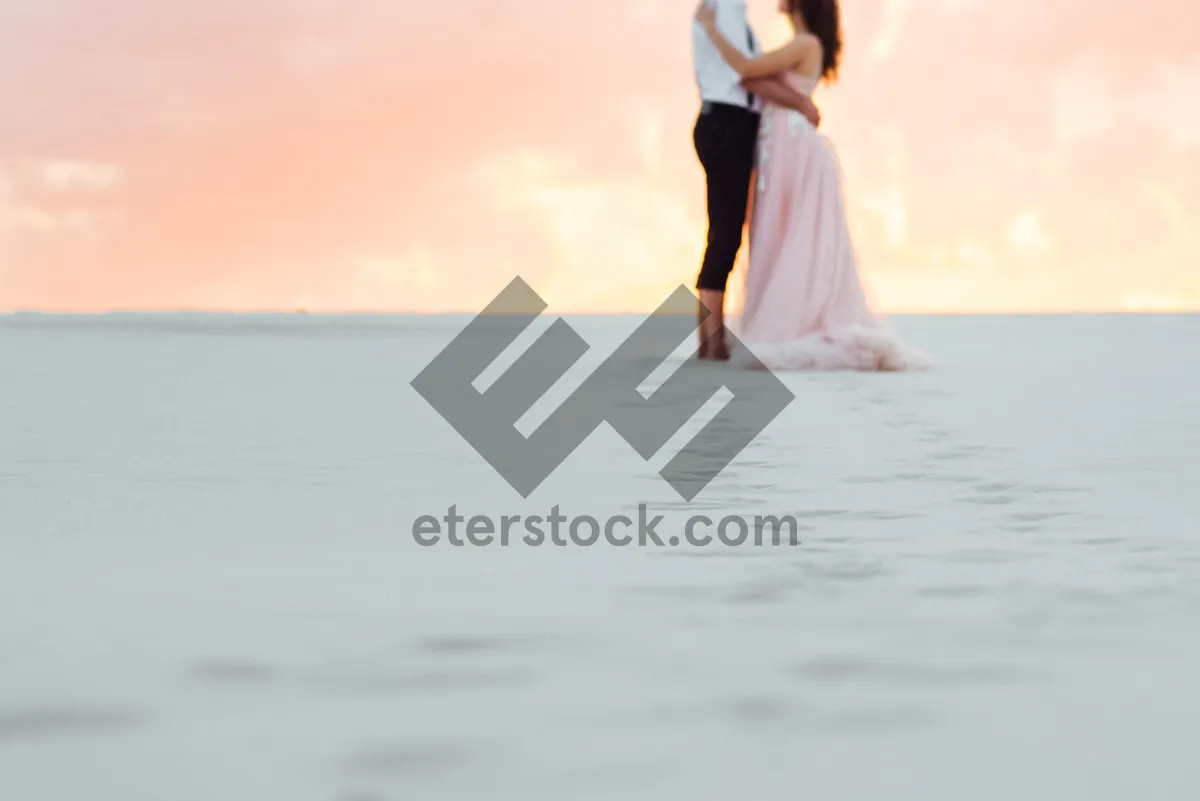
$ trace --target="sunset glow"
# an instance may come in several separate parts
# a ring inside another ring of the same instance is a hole
[[[108,10],[82,0],[0,0],[0,238],[0,311],[131,309],[477,311],[518,273],[560,312],[645,311],[695,276],[705,233],[703,177],[690,143],[696,104],[688,47],[692,0],[622,0],[584,5],[541,0],[431,4],[394,1],[171,0]],[[1200,310],[1200,51],[1193,40],[1200,13],[1190,0],[902,0],[844,0],[845,59],[840,82],[816,97],[843,164],[851,221],[865,271],[888,312]],[[760,37],[774,45],[788,33],[770,0],[749,0]]]

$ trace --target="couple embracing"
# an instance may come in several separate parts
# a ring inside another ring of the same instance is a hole
[[[747,20],[745,0],[705,0],[695,14],[693,53],[702,106],[693,132],[695,149],[706,174],[709,226],[706,250],[697,283],[700,300],[700,359],[719,361],[729,360],[777,370],[834,369],[889,371],[920,369],[930,365],[929,357],[897,340],[883,319],[872,311],[858,267],[845,213],[840,166],[829,140],[817,131],[820,116],[810,97],[820,82],[835,79],[841,50],[840,17],[837,0],[780,0],[779,9],[791,21],[795,36],[779,49],[761,54]],[[725,291],[741,242],[752,190],[749,265],[745,279],[744,306],[737,323],[738,339],[749,349],[732,349],[726,340],[723,309]]]

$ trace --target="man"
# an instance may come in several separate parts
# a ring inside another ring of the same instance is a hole
[[[700,25],[694,21],[692,36],[694,70],[702,104],[693,132],[694,147],[706,175],[708,226],[706,251],[696,285],[699,295],[699,359],[723,361],[730,357],[725,341],[723,311],[726,285],[742,241],[754,164],[761,104],[764,99],[800,111],[815,127],[819,122],[819,113],[809,98],[790,88],[779,76],[742,82],[737,72],[727,64]],[[745,0],[707,0],[715,6],[717,26],[729,41],[742,45],[743,52],[752,58],[761,52],[748,23]]]

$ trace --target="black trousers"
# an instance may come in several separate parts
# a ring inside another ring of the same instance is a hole
[[[693,131],[694,148],[706,174],[708,225],[707,243],[704,258],[696,284],[697,288],[724,291],[741,245],[746,218],[751,176],[754,167],[759,115],[739,106],[719,104],[704,104]]]

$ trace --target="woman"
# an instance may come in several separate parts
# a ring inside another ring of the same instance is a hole
[[[764,110],[759,132],[758,175],[751,216],[749,266],[745,280],[744,307],[737,325],[741,341],[753,352],[735,354],[736,360],[777,370],[804,369],[909,370],[930,366],[930,358],[896,340],[885,321],[870,310],[845,216],[840,167],[830,142],[799,113],[770,103]],[[745,80],[784,74],[790,86],[810,96],[822,79],[832,81],[836,76],[841,47],[840,17],[837,0],[780,0],[779,10],[790,18],[796,35],[782,48],[748,59],[722,35],[715,25],[714,10],[702,4],[695,16],[726,61]]]

